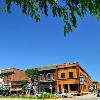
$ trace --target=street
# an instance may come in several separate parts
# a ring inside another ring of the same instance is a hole
[[[100,100],[100,98],[94,97],[89,97],[85,98],[67,98],[55,99],[44,99],[47,100]],[[31,100],[29,99],[25,99],[19,98],[21,99],[15,98],[0,98],[0,100]],[[35,100],[43,100],[41,99],[34,99]],[[32,100],[33,100],[33,99],[32,99]]]
[[[100,100],[100,97],[92,96],[80,96],[78,97],[68,98],[64,98],[60,100]]]
[[[56,99],[58,98],[54,99],[55,98],[51,99],[43,99],[46,100],[100,100],[100,97],[97,97],[97,95],[91,94],[90,95],[82,96],[74,96],[71,98],[60,98]],[[18,97],[14,98],[2,98],[1,96],[0,100],[43,100],[41,99],[36,99],[22,98],[16,98]]]
[[[54,99],[43,99],[46,100],[100,100],[100,97],[92,96],[82,96],[78,97],[68,98]],[[0,100],[31,100],[31,99],[19,98],[0,98]],[[41,99],[34,99],[35,100],[43,100]],[[32,100],[33,100],[33,99],[32,99]]]

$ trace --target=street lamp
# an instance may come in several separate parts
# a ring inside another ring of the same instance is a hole
[[[52,93],[52,88],[53,88],[51,84],[50,85],[49,89],[51,90],[51,95]]]

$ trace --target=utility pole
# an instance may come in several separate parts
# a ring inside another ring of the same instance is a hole
[[[42,92],[42,100],[44,100],[44,90],[42,90],[43,94]]]

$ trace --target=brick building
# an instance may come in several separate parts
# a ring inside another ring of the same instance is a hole
[[[94,91],[92,92],[96,92],[100,89],[100,85],[99,81],[92,81],[93,85],[92,90]]]
[[[22,91],[21,84],[22,79],[23,80],[27,80],[30,81],[30,79],[26,76],[25,71],[19,69],[13,68],[8,68],[10,69],[1,70],[0,73],[1,71],[0,75],[0,79],[1,77],[3,79],[3,83],[6,84],[4,85],[10,88],[10,92]]]
[[[40,86],[42,86],[44,88],[45,92],[50,92],[50,86],[52,86],[52,92],[60,93],[63,92],[73,93],[75,92],[80,93],[84,93],[88,92],[92,84],[91,78],[87,72],[86,71],[86,70],[81,67],[79,63],[65,63],[61,65],[57,65],[44,67],[39,68],[39,82]]]

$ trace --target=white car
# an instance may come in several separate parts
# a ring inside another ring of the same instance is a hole
[[[54,95],[57,97],[66,98],[64,97],[69,98],[73,96],[69,93],[58,93]]]
[[[67,97],[67,94],[65,93],[57,93],[56,96],[58,97],[62,97],[60,98],[64,97]]]
[[[41,96],[43,94],[39,93],[36,93],[35,96]]]

